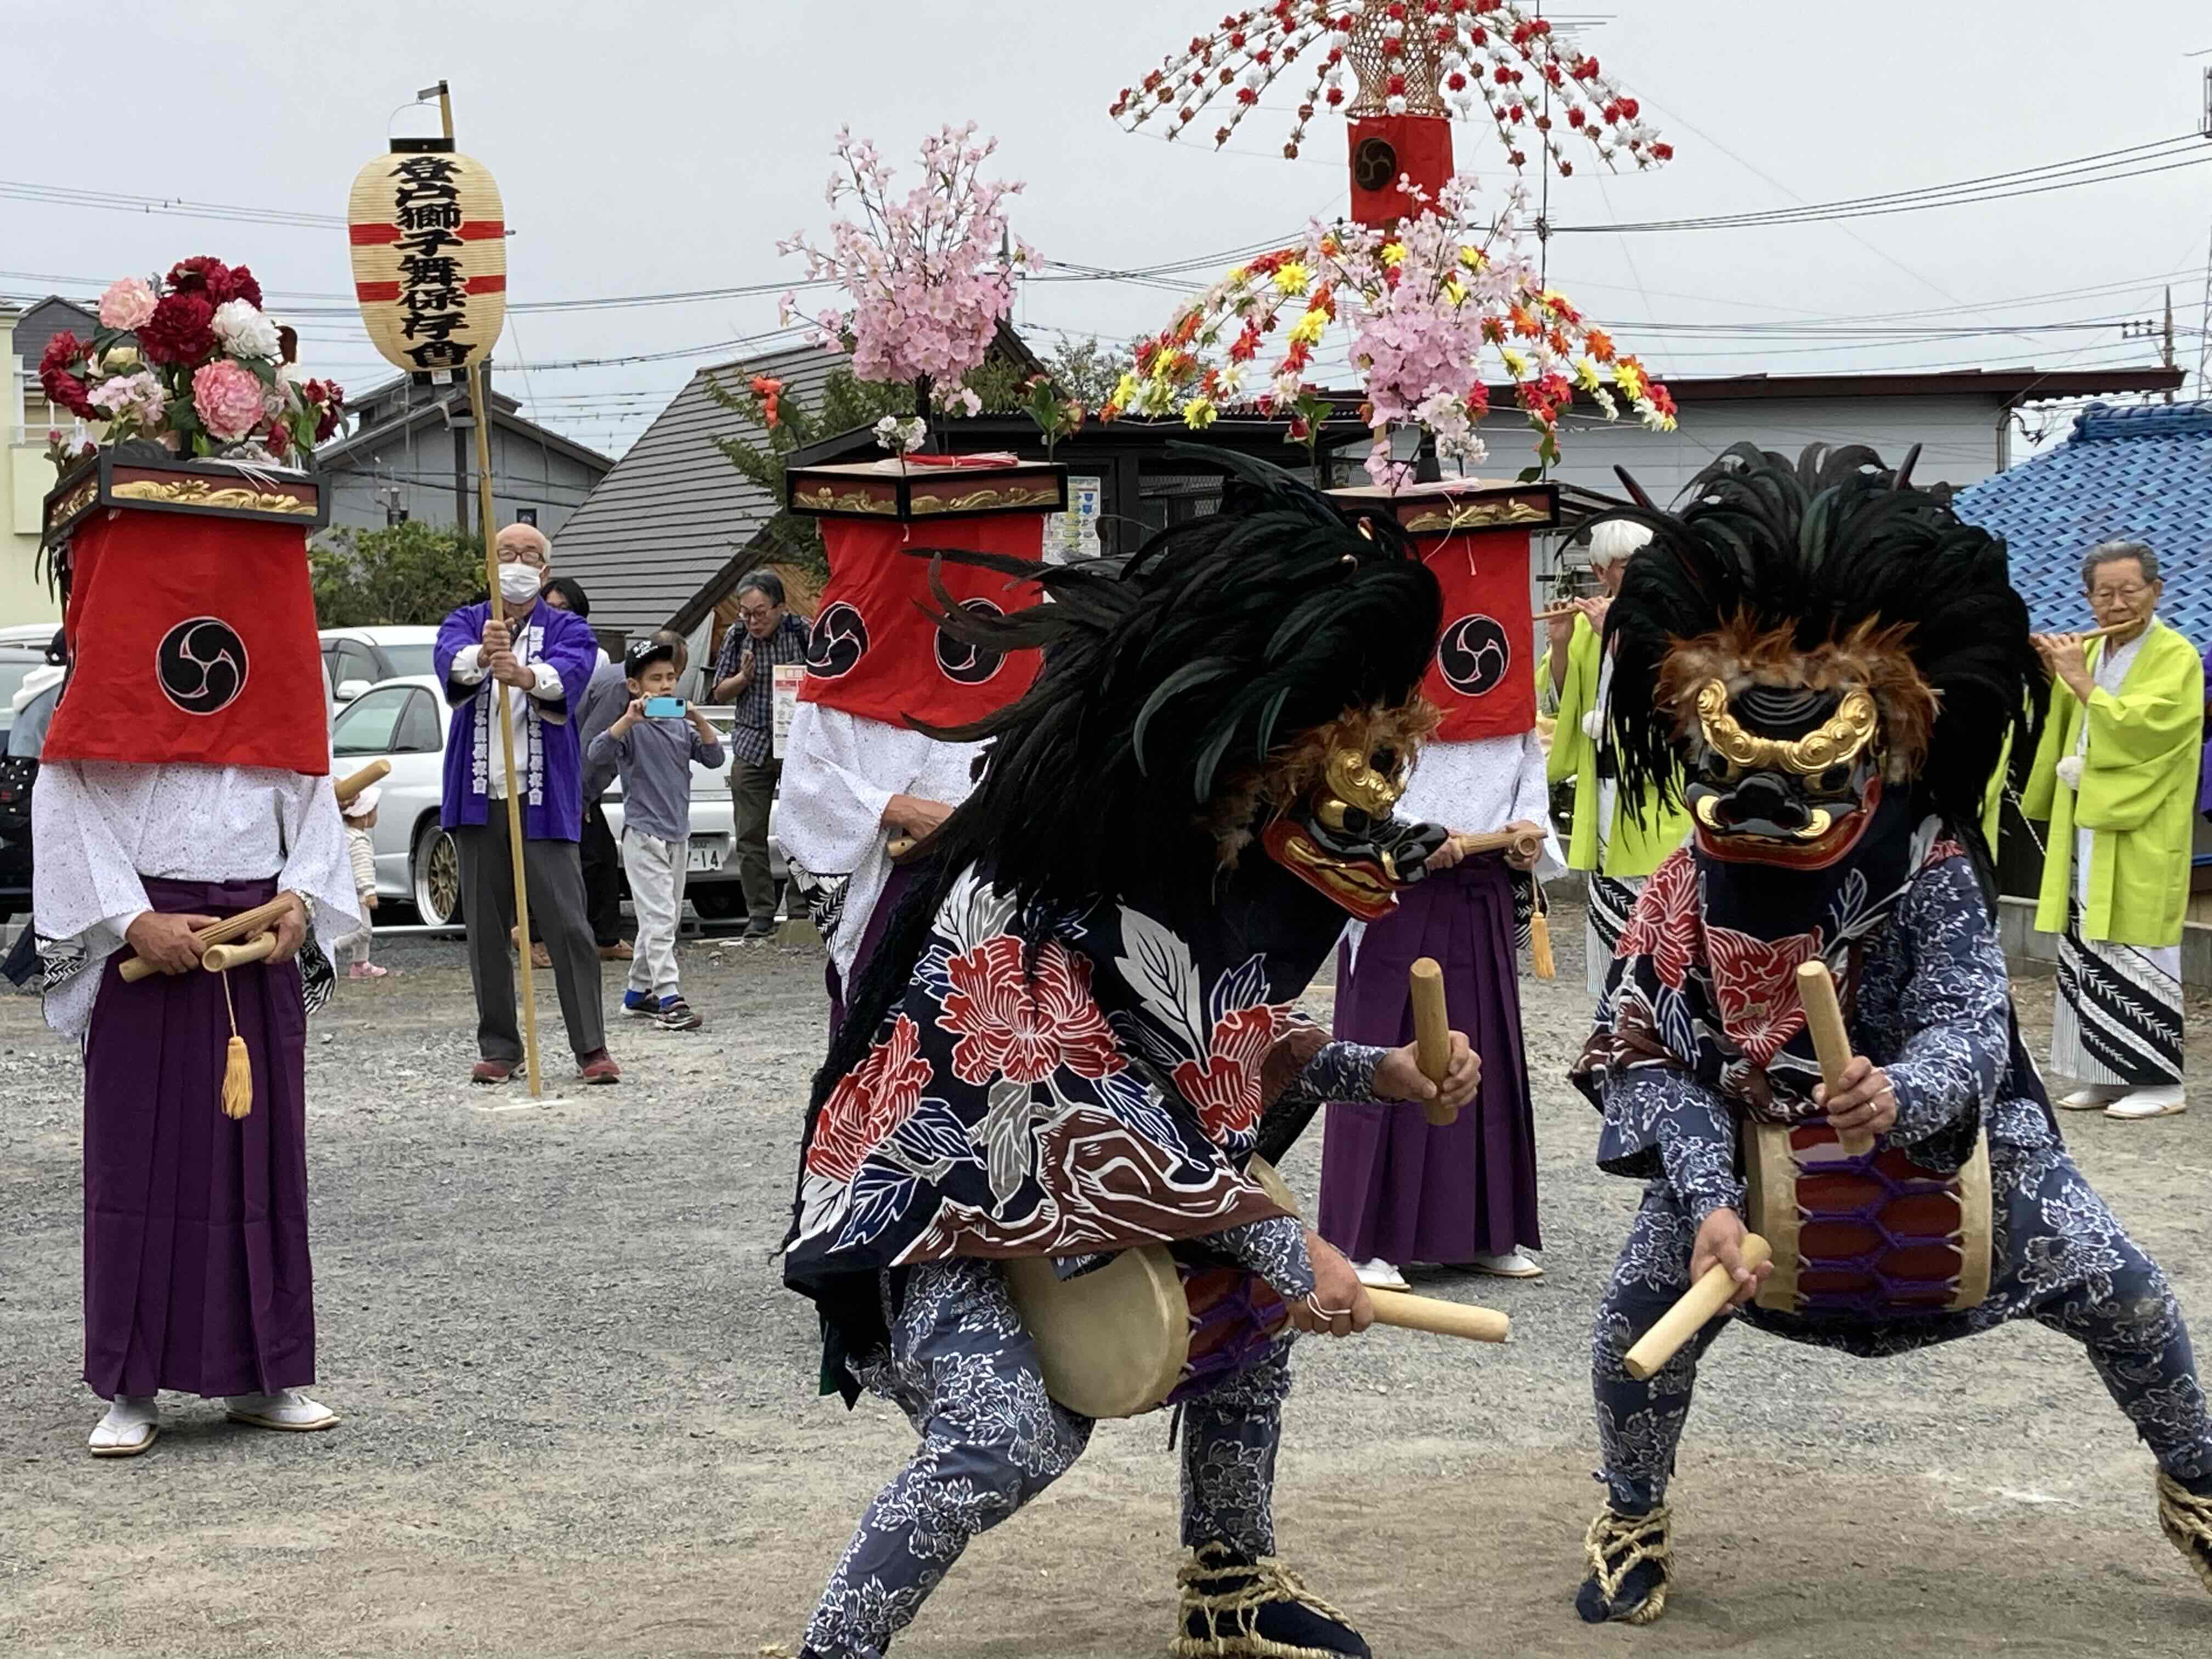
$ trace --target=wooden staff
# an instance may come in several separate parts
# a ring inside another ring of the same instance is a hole
[[[1646,1381],[1662,1367],[1724,1307],[1738,1287],[1728,1267],[1717,1262],[1627,1351],[1623,1365],[1632,1378]],[[1747,1234],[1740,1249],[1743,1266],[1753,1270],[1771,1261],[1772,1253],[1766,1239],[1757,1234]]]
[[[334,793],[341,808],[350,805],[366,788],[380,781],[391,772],[391,763],[386,759],[378,759],[334,785]]]
[[[497,714],[507,784],[506,804],[517,936],[528,1092],[534,1097],[542,1097],[521,805],[510,709],[512,689],[504,680],[497,682]],[[490,617],[505,620],[494,524],[493,489],[485,380],[488,366],[481,358],[465,372],[474,425],[480,524],[484,542]],[[492,926],[492,918],[477,918],[477,926]]]
[[[201,966],[204,971],[218,973],[265,959],[276,947],[276,936],[272,933],[263,933],[240,943],[212,945],[203,953]]]
[[[1425,957],[1414,961],[1409,971],[1409,986],[1414,1026],[1417,1064],[1423,1075],[1440,1090],[1449,1073],[1451,1055],[1450,1035],[1441,966],[1435,959]],[[1431,1126],[1444,1127],[1456,1121],[1458,1109],[1437,1099],[1424,1103],[1424,1112]]]
[[[1824,963],[1816,960],[1802,963],[1797,969],[1798,990],[1830,1099],[1843,1089],[1842,1077],[1853,1054],[1831,975]],[[1838,1141],[1845,1155],[1856,1158],[1874,1149],[1875,1137],[1861,1131],[1849,1135],[1838,1133]]]
[[[209,947],[237,940],[264,931],[300,902],[295,896],[287,891],[267,903],[215,923],[192,935],[195,946],[204,956]],[[134,954],[121,964],[119,976],[126,982],[138,982],[158,972],[153,964]]]

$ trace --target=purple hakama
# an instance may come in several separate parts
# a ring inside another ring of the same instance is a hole
[[[1400,1046],[1413,1039],[1408,975],[1413,962],[1425,955],[1442,964],[1450,1026],[1464,1033],[1482,1061],[1479,1093],[1449,1127],[1431,1127],[1416,1103],[1334,1103],[1327,1108],[1317,1231],[1352,1261],[1465,1263],[1475,1256],[1540,1247],[1534,1126],[1522,1034],[1510,872],[1494,854],[1430,877],[1400,894],[1397,910],[1364,930],[1354,965],[1340,945],[1334,1035],[1363,1043]]]
[[[85,1048],[85,1381],[100,1397],[146,1396],[163,1389],[208,1396],[270,1393],[313,1382],[315,1334],[308,1240],[304,1093],[305,1017],[298,966],[251,964],[223,975],[199,972],[123,982],[120,951],[106,963]],[[209,884],[146,879],[148,898],[158,911],[225,916],[273,899],[275,881]],[[231,1024],[225,1006],[224,977],[253,1070],[252,1110],[237,1121],[225,1116],[220,1102]]]
[[[871,908],[854,960],[851,979],[852,987],[857,987],[874,951],[888,927],[915,877],[915,865],[894,865],[888,877],[884,889]],[[830,1003],[830,1030],[833,1040],[843,1020],[847,985],[841,978],[834,959],[825,965],[825,979]]]

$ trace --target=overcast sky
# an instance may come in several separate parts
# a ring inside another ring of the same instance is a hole
[[[1106,104],[1219,13],[1224,1],[694,0],[477,0],[397,7],[335,0],[287,9],[203,0],[189,7],[144,7],[89,33],[83,8],[8,7],[9,180],[333,216],[387,131],[434,131],[434,112],[394,110],[441,76],[454,86],[460,147],[493,168],[505,197],[514,301],[581,299],[796,280],[774,243],[798,228],[822,235],[833,136],[846,123],[896,161],[939,122],[974,119],[1000,140],[1000,175],[1025,181],[1015,226],[1042,256],[1122,270],[1282,237],[1345,202],[1341,121],[1317,118],[1301,161],[1280,158],[1296,92],[1277,89],[1223,153],[1121,131]],[[2212,15],[2202,0],[1593,0],[1556,15],[1601,20],[1581,37],[1678,150],[1662,172],[1613,176],[1591,165],[1553,187],[1559,223],[1601,224],[1762,210],[1960,180],[2171,137],[2200,124]],[[1559,236],[1552,245],[1553,280],[1663,374],[1786,373],[1935,365],[2088,367],[2153,361],[2154,342],[2122,339],[2116,319],[2154,316],[2171,280],[2185,364],[2195,366],[2212,228],[2212,165],[1983,205],[1785,228]],[[252,265],[279,311],[343,307],[349,287],[343,232],[0,199],[0,295],[79,293],[198,252]],[[659,362],[505,374],[500,384],[578,441],[618,452],[697,367],[740,354],[717,344],[776,328],[774,296],[511,317],[501,367],[683,351]],[[1165,322],[1175,295],[1133,283],[1029,283],[1017,319],[1026,326],[1128,337]],[[1664,334],[1638,325],[1842,319],[1994,329],[2096,320],[2098,327],[1940,337]],[[384,374],[356,324],[302,315],[309,362],[358,386]],[[1459,162],[1498,189],[1511,182],[1493,131],[1461,126]]]

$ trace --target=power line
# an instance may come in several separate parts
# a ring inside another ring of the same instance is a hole
[[[1826,222],[1989,202],[2158,173],[2212,162],[2212,151],[2197,134],[2188,135],[2027,169],[1906,191],[1753,212],[1606,225],[1554,225],[1555,234],[1626,234],[1700,229],[1756,228]]]

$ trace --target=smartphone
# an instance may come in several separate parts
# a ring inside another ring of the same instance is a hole
[[[673,696],[654,696],[645,699],[644,712],[647,717],[657,719],[680,719],[685,715],[687,705],[683,698]]]

